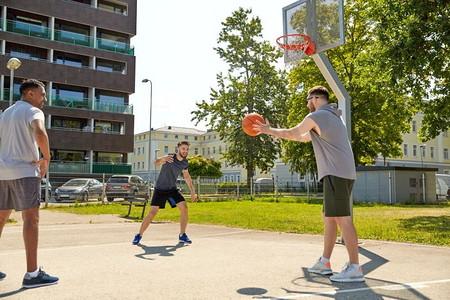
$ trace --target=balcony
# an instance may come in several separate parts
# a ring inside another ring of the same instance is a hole
[[[100,38],[98,39],[97,40],[97,48],[99,49],[120,53],[131,55],[134,55],[134,47],[132,47],[128,44],[126,43],[108,39]]]
[[[7,20],[6,31],[19,34],[35,37],[47,39],[50,39],[51,35],[50,33],[50,29],[46,27],[20,21]]]
[[[104,173],[109,174],[131,174],[132,167],[131,164],[123,164],[101,163],[94,163],[92,173],[90,173],[90,164],[85,162],[58,162],[52,161],[49,165],[49,173],[81,174],[100,174]]]
[[[62,30],[56,30],[55,28],[55,41],[57,41],[70,44],[84,46],[93,47],[93,40],[90,36],[83,34],[70,31]]]
[[[57,107],[69,108],[80,109],[85,109],[89,110],[91,107],[91,100],[87,98],[78,99],[78,98],[61,97],[56,95],[55,95],[53,96],[52,97],[52,106]]]

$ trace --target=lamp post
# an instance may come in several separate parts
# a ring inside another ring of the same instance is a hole
[[[156,185],[157,175],[157,167],[155,164],[155,172],[154,181],[154,185]],[[159,149],[155,149],[155,158],[156,160],[158,156],[157,156],[159,151],[161,150]]]
[[[426,147],[426,145],[420,145],[421,162],[422,167],[424,166],[423,164],[423,160],[424,154]]]
[[[145,83],[149,82],[150,84],[150,100],[149,119],[149,137],[148,156],[148,196],[150,199],[151,195],[150,179],[151,177],[151,132],[152,108],[152,81],[148,79],[143,79],[142,82]]]
[[[10,93],[9,106],[12,106],[13,101],[13,97],[14,79],[14,71],[20,67],[21,63],[22,62],[18,59],[14,57],[10,59],[9,59],[7,63],[7,68],[10,69]]]

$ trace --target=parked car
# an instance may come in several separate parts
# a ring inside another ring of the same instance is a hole
[[[439,200],[448,200],[450,197],[450,189],[448,185],[441,179],[437,177],[436,178],[436,199]]]
[[[41,201],[45,201],[45,196],[47,185],[47,181],[45,178],[41,180]],[[52,188],[50,182],[48,184],[48,194],[50,198],[52,194]]]
[[[257,193],[264,193],[273,192],[274,190],[274,183],[272,178],[260,178],[256,180],[254,186],[254,192]]]
[[[446,199],[449,200],[450,200],[450,175],[448,174],[436,174],[436,177],[437,181],[440,180],[442,180],[447,186],[448,187],[446,195]],[[438,186],[438,183],[437,184]]]
[[[139,176],[135,175],[112,175],[106,183],[106,193],[107,199],[110,203],[116,198],[123,198],[127,196],[134,195],[148,195],[148,183]]]
[[[99,181],[95,179],[89,178],[75,178],[68,181],[60,187],[55,190],[55,199],[58,203],[63,200],[75,200],[88,201],[88,199],[101,197],[103,193],[103,184]]]

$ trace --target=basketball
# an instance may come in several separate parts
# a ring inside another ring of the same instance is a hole
[[[258,133],[258,131],[254,131],[253,126],[254,124],[258,124],[257,123],[256,121],[260,121],[261,123],[265,123],[264,120],[264,118],[260,115],[256,113],[250,113],[245,116],[242,122],[242,128],[244,132],[248,135],[252,136],[256,136]]]

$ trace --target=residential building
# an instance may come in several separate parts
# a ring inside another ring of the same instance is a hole
[[[128,153],[133,152],[134,122],[133,109],[129,102],[129,95],[135,91],[135,61],[134,50],[130,45],[130,40],[136,33],[136,0],[0,0],[0,38],[1,42],[0,69],[0,110],[8,108],[11,82],[10,72],[6,67],[8,60],[13,57],[20,59],[22,64],[14,73],[13,88],[14,102],[20,98],[19,87],[22,81],[27,78],[35,78],[45,83],[48,101],[43,109],[46,118],[46,125],[49,136],[52,159],[49,170],[51,182],[60,182],[73,177],[97,177],[118,173],[131,173],[131,165],[127,163]]]

